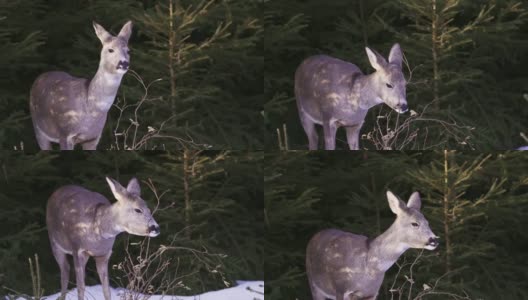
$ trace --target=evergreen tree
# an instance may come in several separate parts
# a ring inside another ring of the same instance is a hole
[[[22,102],[29,103],[28,93],[25,93],[24,86],[20,79],[42,64],[39,60],[41,57],[37,50],[43,43],[44,34],[40,31],[38,26],[28,24],[26,20],[40,18],[45,8],[43,1],[13,1],[1,0],[0,5],[0,54],[0,105],[0,144],[4,149],[24,148],[24,140],[19,138],[21,133],[28,133],[24,128],[24,123],[27,117],[25,107],[18,105]]]

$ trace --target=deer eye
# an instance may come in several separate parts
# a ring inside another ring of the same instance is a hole
[[[136,213],[142,213],[142,211],[140,209],[136,208],[134,209]]]
[[[112,49],[108,49],[109,52],[112,53],[115,51]]]
[[[392,89],[393,87],[394,86],[388,83],[386,83],[386,85],[387,87]]]
[[[419,223],[413,222],[410,224],[414,227],[418,227],[420,225],[418,224]]]

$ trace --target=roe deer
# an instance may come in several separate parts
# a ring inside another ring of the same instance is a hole
[[[50,242],[53,254],[58,263],[61,273],[61,296],[65,295],[67,290],[70,271],[70,266],[67,260],[67,254],[72,255],[75,271],[79,300],[84,300],[85,284],[84,280],[86,263],[90,255],[94,257],[98,274],[102,285],[105,300],[110,300],[110,296],[108,272],[108,263],[116,236],[123,231],[134,235],[155,237],[160,234],[159,226],[153,218],[145,202],[140,198],[140,187],[136,177],[130,180],[126,189],[116,181],[107,177],[106,179],[117,202],[112,205],[103,195],[88,190],[80,186],[70,185],[61,187],[52,194],[47,205],[46,220]]]
[[[76,144],[81,144],[84,150],[95,150],[99,141],[107,118],[107,114],[115,99],[122,77],[127,71],[130,63],[128,41],[132,31],[132,22],[128,21],[122,28],[116,38],[110,34],[100,25],[94,22],[95,33],[102,43],[102,48],[98,70],[91,80],[74,77],[64,72],[49,72],[41,74],[34,82],[30,93],[30,109],[34,130],[39,147],[43,150],[51,150],[51,142],[60,144],[60,150],[72,150]]]
[[[366,52],[371,65],[376,71],[369,75],[364,75],[356,65],[325,55],[318,55],[307,58],[297,69],[295,75],[295,95],[301,123],[308,138],[310,150],[318,150],[318,136],[315,128],[315,124],[323,125],[325,150],[335,150],[335,137],[337,129],[342,126],[346,128],[348,145],[351,150],[359,150],[359,133],[369,108],[381,103],[385,103],[400,114],[408,110],[406,99],[406,81],[402,72],[402,54],[399,44],[395,44],[390,51],[388,63],[381,55],[367,47]]]
[[[335,229],[324,230],[314,235],[307,246],[306,261],[307,274],[312,294],[314,300],[324,300],[328,298],[337,300],[350,299],[376,299],[379,290],[386,272],[408,248],[424,248],[433,251],[438,245],[438,237],[433,234],[427,221],[420,211],[421,201],[418,192],[412,194],[407,204],[396,197],[392,192],[388,191],[387,196],[390,208],[398,216],[392,226],[379,236],[373,239]]]

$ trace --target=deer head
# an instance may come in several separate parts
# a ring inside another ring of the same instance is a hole
[[[396,43],[391,49],[388,61],[378,53],[366,47],[366,50],[369,61],[372,66],[376,71],[373,76],[375,77],[373,89],[377,92],[377,101],[386,103],[391,108],[399,113],[405,113],[408,109],[406,98],[406,81],[403,74],[402,69],[403,56],[401,50],[400,45]]]
[[[115,222],[114,224],[116,231],[124,231],[134,235],[155,237],[161,232],[158,225],[152,216],[150,211],[145,202],[140,196],[140,187],[136,178],[132,178],[129,182],[126,188],[125,188],[118,182],[110,178],[106,177],[108,183],[115,198],[117,199],[117,203],[113,204],[115,207]]]
[[[113,36],[109,33],[100,25],[95,22],[92,22],[97,36],[101,42],[103,47],[101,53],[100,66],[107,72],[111,74],[122,74],[126,73],[129,67],[130,60],[128,44],[128,41],[132,32],[132,22],[128,21],[122,28],[117,36]]]
[[[421,200],[418,192],[413,193],[406,204],[397,197],[391,192],[387,190],[387,197],[390,208],[397,217],[393,225],[395,229],[398,242],[406,247],[433,250],[439,245],[438,238],[431,230],[428,222],[420,211],[421,205]]]

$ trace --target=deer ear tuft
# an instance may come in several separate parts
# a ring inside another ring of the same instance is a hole
[[[404,202],[402,201],[395,195],[390,191],[388,190],[386,194],[387,194],[387,197],[389,205],[391,210],[394,214],[398,215],[403,211],[405,210],[407,206],[406,206]]]
[[[128,22],[124,24],[118,35],[118,37],[122,38],[128,42],[129,39],[132,33],[132,21],[129,20]]]
[[[96,34],[99,39],[103,44],[109,41],[113,37],[104,29],[105,28],[94,21],[93,22],[93,26]]]
[[[140,186],[138,181],[135,177],[131,179],[128,184],[126,190],[131,194],[138,196],[140,195]]]
[[[410,208],[417,209],[415,210],[420,210],[421,208],[421,198],[419,193],[418,192],[414,192],[410,197],[407,203],[407,207]]]
[[[373,50],[368,47],[366,47],[366,52],[370,63],[372,67],[376,70],[380,70],[385,68],[387,64],[386,60],[379,54]]]
[[[395,64],[402,68],[403,58],[403,56],[400,45],[397,43],[392,46],[389,56],[389,63]]]
[[[109,177],[106,177],[106,180],[115,198],[119,201],[123,199],[124,194],[125,190],[123,186],[120,183]]]

